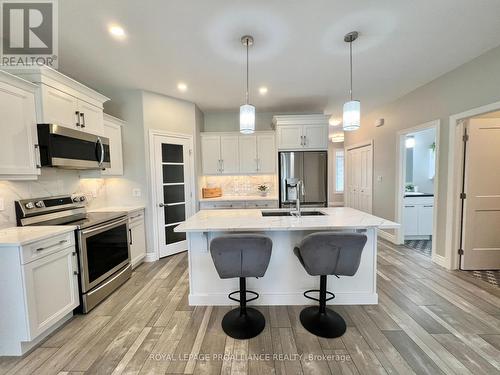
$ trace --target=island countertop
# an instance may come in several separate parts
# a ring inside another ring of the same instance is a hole
[[[175,232],[207,232],[230,231],[294,231],[340,229],[353,229],[376,228],[390,229],[400,227],[397,223],[348,207],[332,207],[328,208],[306,208],[301,211],[321,211],[327,215],[317,216],[303,216],[299,218],[290,216],[262,216],[262,211],[280,211],[278,210],[242,209],[220,210],[201,210],[174,229]]]

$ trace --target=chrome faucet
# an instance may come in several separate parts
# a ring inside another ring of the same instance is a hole
[[[298,180],[296,184],[296,207],[295,211],[291,211],[291,214],[292,216],[301,217],[301,213],[300,198],[301,194],[303,197],[304,193],[304,186],[303,181],[299,180]]]

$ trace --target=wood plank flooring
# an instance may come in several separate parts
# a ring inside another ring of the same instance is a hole
[[[301,306],[258,307],[266,317],[266,327],[262,334],[248,341],[233,340],[224,334],[219,325],[229,307],[190,307],[187,301],[188,281],[186,253],[156,262],[141,265],[126,284],[89,314],[75,317],[24,357],[0,357],[0,374],[217,374],[500,374],[500,289],[484,282],[465,276],[458,271],[447,271],[432,263],[430,259],[412,250],[381,241],[379,245],[378,284],[380,304],[368,306],[339,306],[333,308],[345,317],[348,327],[346,334],[341,338],[329,340],[315,337],[303,329],[298,318]]]

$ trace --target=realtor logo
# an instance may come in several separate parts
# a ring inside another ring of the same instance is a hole
[[[1,21],[2,43],[1,50],[2,54],[1,59],[1,65],[6,66],[14,66],[18,67],[38,65],[48,65],[57,68],[56,64],[57,60],[57,2],[54,0],[32,0],[29,2],[22,2],[18,0],[3,0],[1,3]]]

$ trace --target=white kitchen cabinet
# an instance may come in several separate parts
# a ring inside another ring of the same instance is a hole
[[[253,135],[245,135],[239,137],[239,173],[256,173],[258,170],[257,145],[257,136]]]
[[[104,136],[109,139],[110,157],[111,167],[106,169],[102,171],[102,175],[107,176],[119,176],[123,175],[123,162],[122,139],[122,127],[124,123],[123,121],[114,117],[104,114]]]
[[[221,173],[220,162],[220,136],[215,135],[213,136],[205,135],[201,137],[202,169],[204,175],[212,175]]]
[[[129,233],[131,264],[133,268],[136,268],[144,259],[146,255],[146,246],[145,225],[144,208],[136,211],[129,213]]]
[[[427,238],[432,236],[433,226],[433,197],[422,197],[417,196],[413,197],[405,197],[403,210],[404,216],[403,221],[405,237]]]
[[[72,315],[75,308],[79,306],[78,271],[74,232],[67,233],[53,236],[47,239],[20,246],[15,245],[2,247],[0,254],[0,282],[2,289],[0,296],[0,333],[0,355],[22,355],[43,338]]]
[[[277,132],[277,144],[279,150],[326,150],[328,147],[328,116],[324,115],[289,115],[285,116],[274,116],[273,123]]]
[[[201,138],[202,168],[204,175],[213,175],[222,174],[226,175],[245,174],[275,174],[277,157],[275,145],[275,138],[273,132],[257,132],[252,135],[241,135],[238,133],[202,133]]]
[[[239,173],[239,166],[238,135],[224,135],[220,137],[220,157],[221,173],[228,174],[232,174]]]
[[[278,208],[278,200],[273,200],[267,199],[263,196],[262,200],[244,200],[244,197],[240,200],[216,201],[200,201],[200,209],[204,210],[223,209],[255,209]]]
[[[9,72],[37,85],[36,96],[36,115],[37,123],[52,123],[71,128],[98,135],[103,135],[104,131],[103,120],[103,103],[109,100],[107,97],[74,80],[51,68],[43,66],[26,69],[4,68]]]
[[[7,179],[11,180],[22,179],[36,179],[40,173],[39,162],[39,153],[37,147],[36,120],[35,105],[35,96],[36,86],[24,80],[4,72],[0,71],[0,116],[2,124],[1,126],[0,149],[0,179]]]

